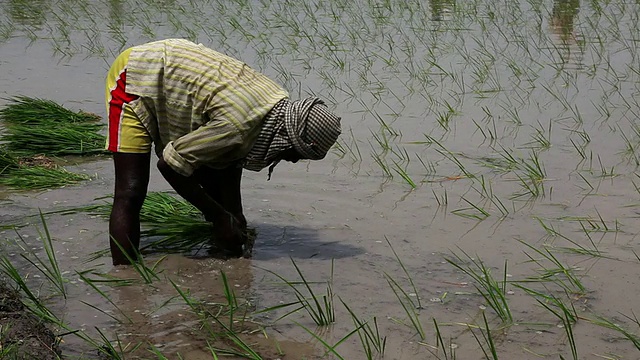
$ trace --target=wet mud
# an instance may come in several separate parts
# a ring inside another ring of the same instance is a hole
[[[59,343],[60,339],[55,335],[50,326],[34,315],[26,308],[19,293],[2,281],[0,281],[0,357],[4,359],[9,359],[24,360],[31,359],[54,360],[59,358],[61,354]]]

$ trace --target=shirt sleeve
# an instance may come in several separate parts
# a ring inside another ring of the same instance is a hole
[[[162,155],[166,163],[173,169],[180,174],[188,177],[199,167],[208,163],[225,162],[231,161],[236,159],[226,159],[225,156],[242,146],[243,142],[242,135],[234,125],[228,121],[222,120],[213,120],[193,131],[167,144]]]

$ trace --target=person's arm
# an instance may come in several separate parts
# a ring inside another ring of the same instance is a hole
[[[185,176],[178,173],[161,157],[157,164],[159,170],[163,176],[176,192],[202,212],[206,220],[212,222],[214,226],[214,235],[219,243],[231,249],[241,247],[243,233],[242,225],[239,220],[207,193],[199,183],[195,176]]]
[[[247,222],[243,212],[241,196],[241,189],[242,167],[234,164],[224,169],[215,169],[205,166],[196,170],[193,175],[210,197],[233,215],[239,222],[242,229],[246,231]]]
[[[113,265],[131,264],[127,257],[136,260],[140,239],[140,211],[146,195],[149,180],[150,162],[150,153],[139,154],[123,153],[113,153],[115,172],[115,188],[113,204],[109,222],[110,246]]]
[[[157,166],[162,175],[177,193],[201,211],[207,220],[211,221],[216,218],[221,218],[228,216],[228,212],[205,191],[194,176],[184,176],[175,171],[162,157],[158,161]]]

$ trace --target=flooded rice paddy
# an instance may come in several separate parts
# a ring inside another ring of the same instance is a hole
[[[30,285],[66,326],[62,347],[67,358],[99,358],[99,348],[117,358],[213,359],[231,351],[231,358],[270,359],[634,359],[639,357],[640,249],[638,211],[640,188],[640,4],[636,1],[523,0],[427,1],[366,0],[292,1],[227,0],[185,1],[1,0],[0,13],[0,106],[15,94],[50,99],[71,108],[104,115],[103,80],[111,61],[123,48],[151,40],[172,37],[188,38],[240,59],[286,86],[294,100],[312,93],[326,100],[343,118],[343,134],[333,152],[324,161],[278,165],[270,182],[264,173],[246,172],[242,182],[245,214],[258,234],[253,258],[225,261],[199,256],[149,254],[144,259],[153,272],[146,281],[132,268],[113,268],[108,257],[93,258],[93,253],[107,248],[107,220],[81,212],[45,215],[67,298],[19,255],[36,252],[45,259],[39,213],[87,206],[112,193],[114,178],[109,157],[69,163],[68,170],[88,174],[92,179],[75,186],[39,192],[0,191],[3,256],[18,267]],[[300,278],[303,273],[329,325],[317,326],[312,315],[318,308]],[[170,191],[158,171],[152,173],[150,191]],[[9,225],[17,225],[25,246]]]

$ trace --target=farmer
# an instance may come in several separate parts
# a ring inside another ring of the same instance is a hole
[[[106,148],[113,153],[115,172],[115,192],[109,226],[111,255],[114,265],[128,264],[127,255],[135,260],[140,240],[140,211],[148,188],[152,143],[158,157],[157,168],[175,191],[202,212],[206,220],[213,223],[216,245],[235,258],[243,255],[244,234],[247,224],[242,207],[240,186],[243,167],[254,172],[269,167],[269,176],[280,160],[295,162],[301,159],[322,160],[340,134],[340,118],[331,112],[320,99],[312,97],[297,101],[289,100],[287,91],[267,77],[240,61],[186,40],[168,39],[132,47],[119,55],[110,69],[106,81],[106,102],[108,118],[108,132]]]

